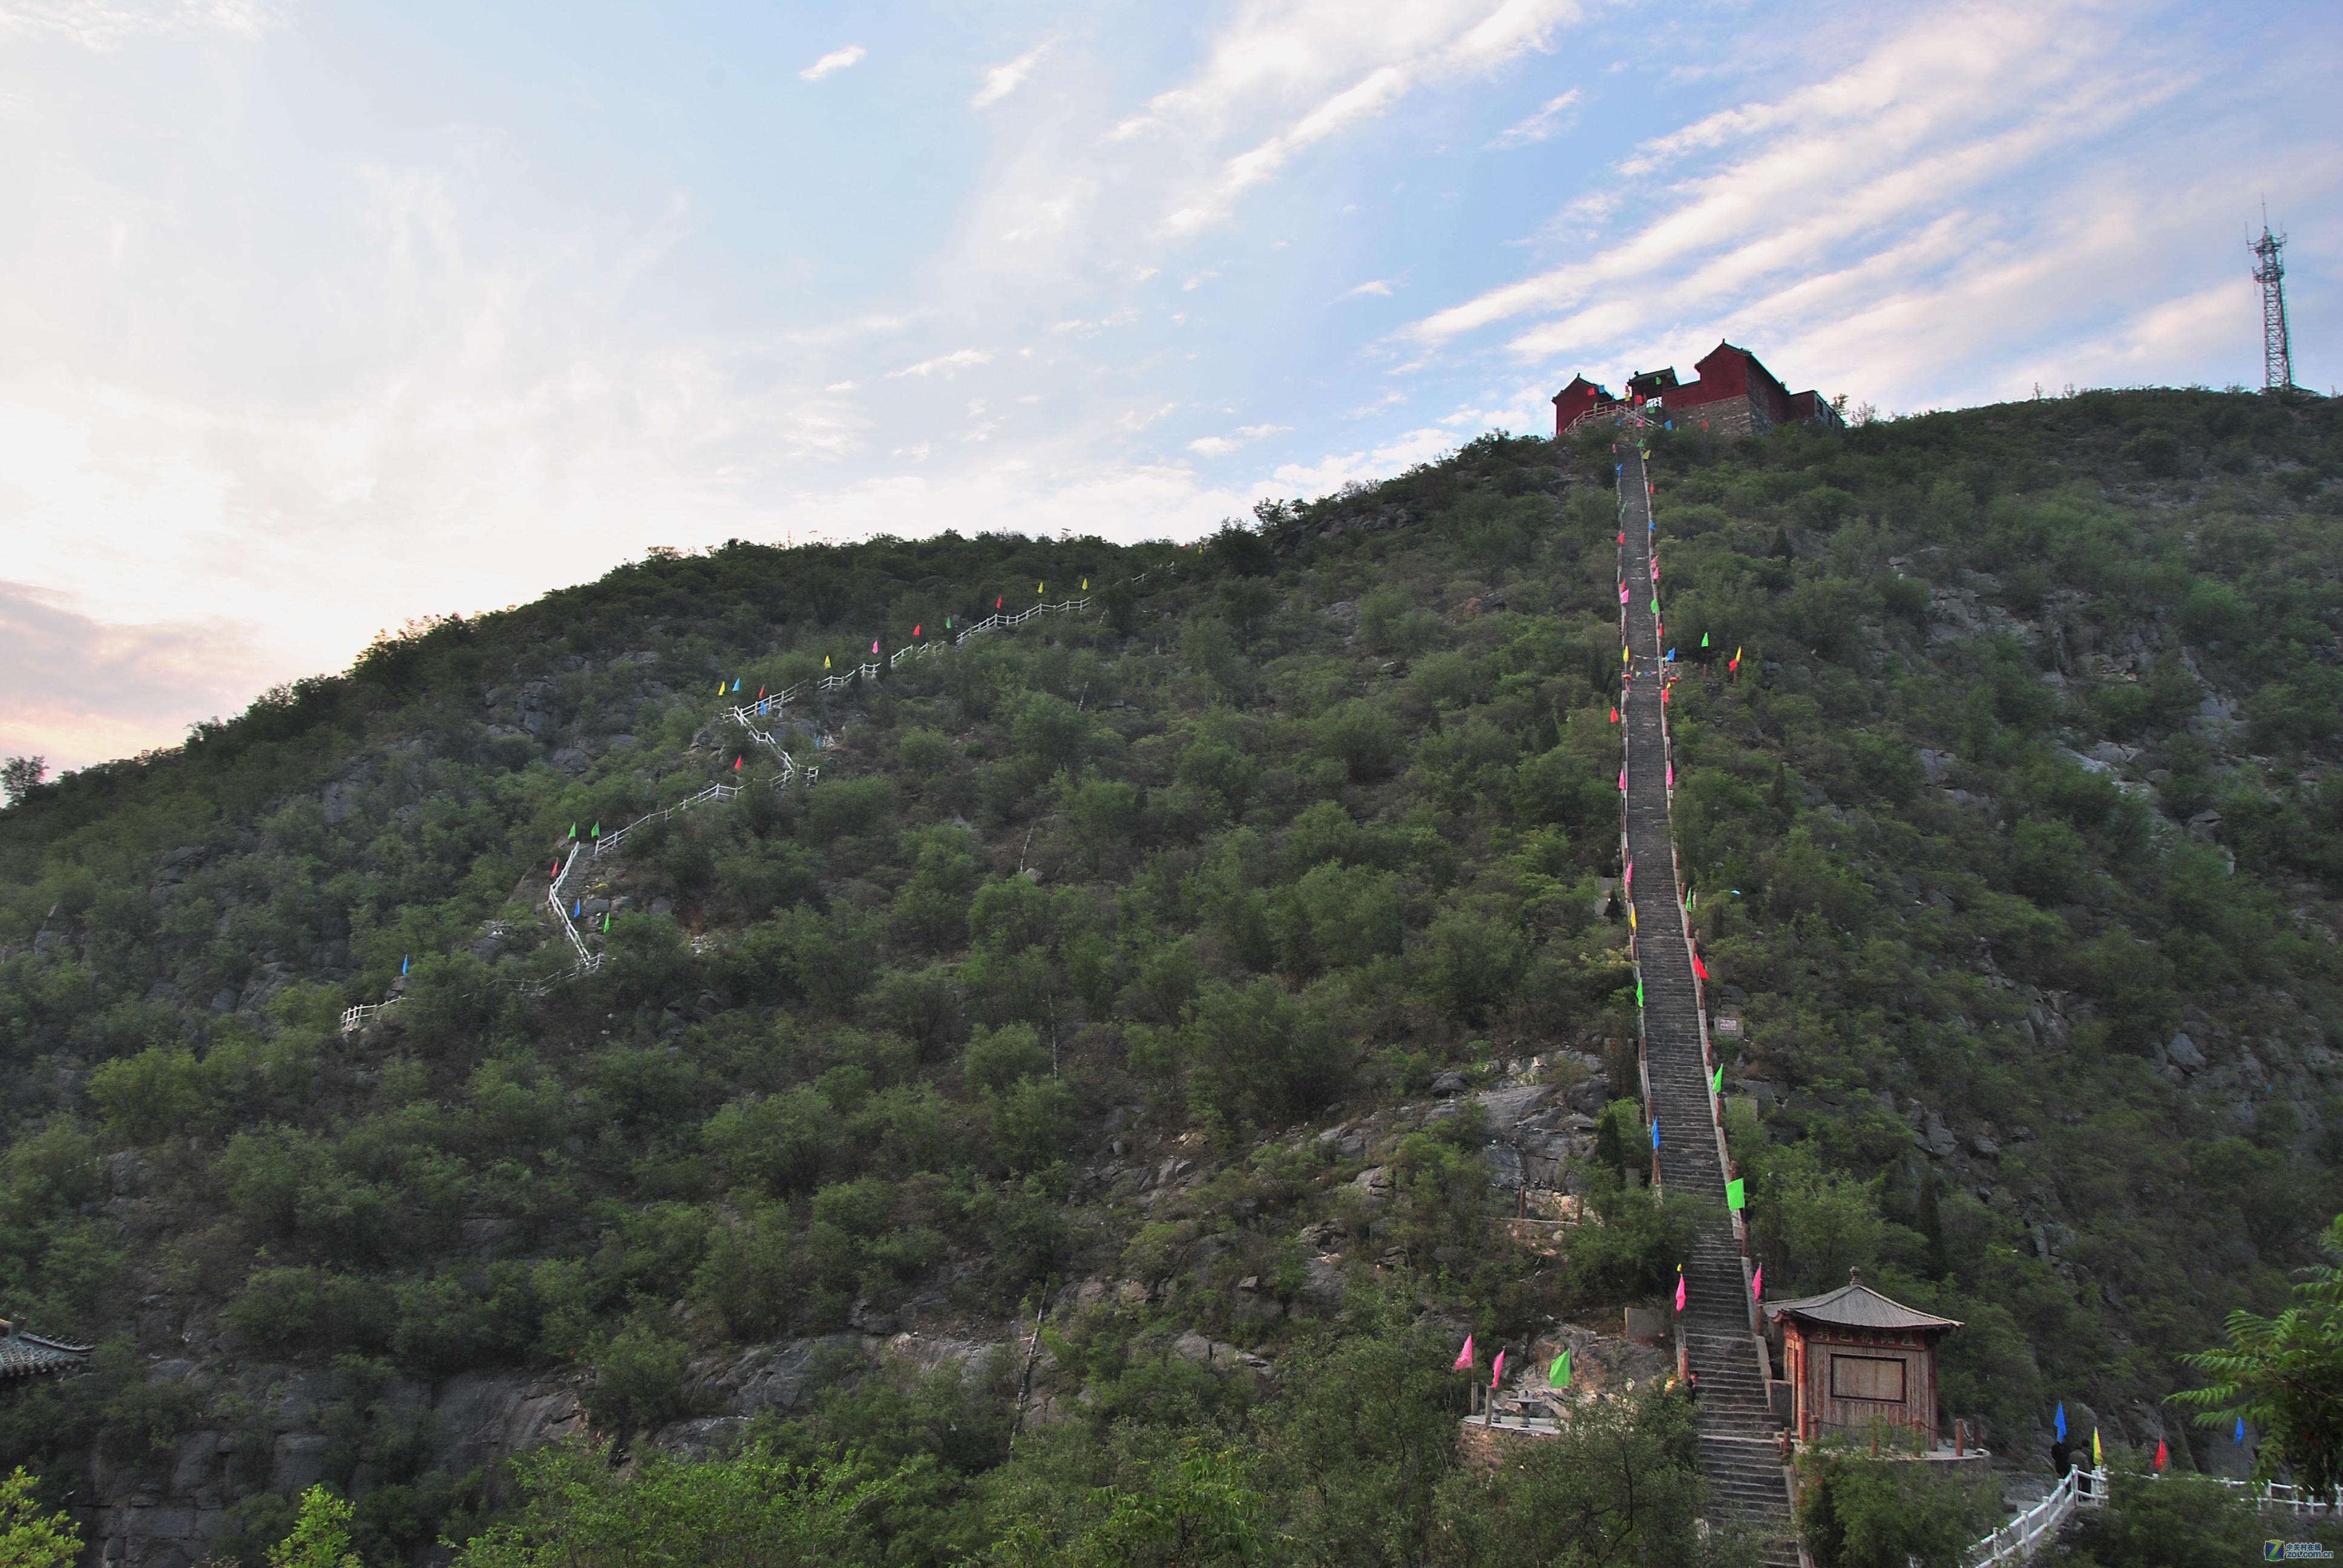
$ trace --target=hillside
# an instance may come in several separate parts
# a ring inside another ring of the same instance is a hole
[[[1689,1229],[1640,1186],[1634,985],[1618,902],[1616,504],[1609,431],[1566,443],[1492,437],[1389,483],[1272,507],[1196,548],[990,538],[657,557],[506,614],[417,628],[165,753],[68,776],[0,815],[0,1316],[103,1344],[91,1374],[0,1392],[0,1471],[24,1462],[153,1562],[193,1541],[256,1562],[308,1480],[353,1491],[368,1562],[414,1558],[511,1502],[492,1463],[577,1422],[639,1451],[704,1452],[748,1431],[798,1456],[852,1452],[890,1470],[885,1560],[928,1563],[1131,1496],[1240,1486],[1311,1562],[1493,1561],[1505,1520],[1552,1515],[1564,1480],[1494,1481],[1453,1463],[1456,1339],[1524,1353],[1664,1297]],[[1661,432],[1649,442],[1677,683],[1675,829],[1715,993],[1745,1026],[1725,1091],[1769,1295],[1865,1280],[1967,1326],[1946,1342],[1944,1401],[2012,1463],[2043,1464],[2052,1405],[2204,1467],[2227,1457],[2157,1404],[2233,1306],[2272,1307],[2343,1200],[2343,421],[2335,405],[2191,392],[2100,393],[1731,444]],[[1087,583],[1090,606],[912,659],[799,709],[818,781],[780,788],[731,704]],[[634,831],[577,892],[577,919],[606,962],[581,977],[543,900],[568,846],[719,782],[745,791]],[[1654,1397],[1617,1439],[1684,1486],[1638,1527],[1689,1530],[1684,1421]],[[1523,1174],[1599,1214],[1550,1260],[1507,1238]],[[347,1036],[344,1007],[401,1000]]]

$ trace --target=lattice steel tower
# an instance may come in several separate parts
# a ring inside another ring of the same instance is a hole
[[[2281,253],[2288,236],[2270,231],[2265,209],[2265,224],[2260,238],[2248,246],[2257,259],[2252,276],[2262,287],[2265,333],[2265,393],[2283,392],[2293,386],[2290,358],[2290,346],[2283,291],[2284,270]]]

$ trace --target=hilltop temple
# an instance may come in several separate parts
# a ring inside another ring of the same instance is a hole
[[[1838,411],[1815,390],[1791,393],[1749,350],[1724,342],[1695,364],[1696,380],[1681,384],[1671,367],[1630,377],[1625,397],[1614,397],[1607,389],[1579,376],[1554,397],[1556,436],[1563,435],[1580,419],[1623,407],[1657,407],[1671,421],[1729,435],[1755,435],[1784,424],[1804,424],[1830,430],[1844,427]]]

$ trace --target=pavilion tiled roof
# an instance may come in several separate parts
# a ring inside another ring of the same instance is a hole
[[[1790,1317],[1830,1327],[1893,1331],[1958,1329],[1962,1322],[1915,1311],[1885,1296],[1861,1283],[1859,1271],[1851,1271],[1850,1283],[1823,1295],[1766,1304],[1765,1312],[1772,1322]]]
[[[85,1363],[92,1347],[18,1330],[0,1319],[0,1380],[73,1370]]]

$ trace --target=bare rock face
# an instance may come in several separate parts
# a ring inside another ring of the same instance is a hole
[[[281,1365],[251,1366],[229,1378],[211,1379],[186,1362],[156,1364],[151,1374],[159,1382],[186,1381],[216,1395],[227,1394],[251,1413],[242,1430],[190,1432],[148,1462],[124,1464],[92,1456],[98,1503],[79,1515],[96,1563],[128,1568],[194,1568],[241,1526],[236,1504],[263,1492],[291,1499],[321,1480],[348,1486],[361,1495],[379,1483],[380,1471],[364,1447],[347,1475],[322,1422],[333,1388],[325,1374]],[[477,1468],[492,1479],[499,1461],[586,1430],[575,1374],[461,1374],[442,1385],[435,1401],[422,1384],[393,1383],[380,1397],[430,1436],[423,1468],[461,1474]]]

